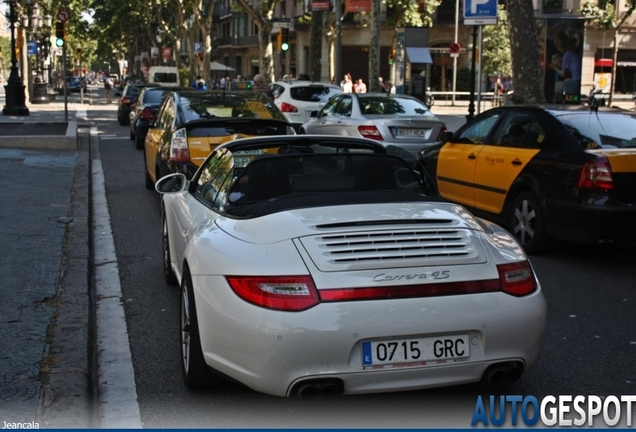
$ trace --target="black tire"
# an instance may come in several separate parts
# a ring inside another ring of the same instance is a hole
[[[188,387],[195,389],[203,389],[213,387],[219,379],[214,375],[209,367],[205,362],[202,350],[197,316],[191,278],[188,271],[184,269],[184,275],[181,286],[180,327],[181,363],[182,374],[184,382]]]
[[[143,149],[144,147],[144,140],[142,139],[140,139],[140,137],[135,135],[135,140],[136,148],[139,149]]]
[[[175,274],[172,269],[171,264],[170,246],[168,232],[167,221],[164,213],[162,219],[162,255],[163,267],[164,279],[168,285],[177,285],[178,282]]]
[[[545,228],[545,221],[538,200],[534,194],[526,191],[521,193],[515,197],[509,215],[509,227],[510,231],[528,254],[537,254],[546,251],[549,246],[550,240]]]
[[[135,141],[135,137],[136,138],[134,133],[133,133],[131,129],[130,134],[130,140],[131,140]]]

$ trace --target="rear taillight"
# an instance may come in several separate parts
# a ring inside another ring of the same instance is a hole
[[[173,162],[189,162],[189,155],[187,139],[187,134],[185,129],[178,129],[173,135],[170,146],[170,152],[169,159]]]
[[[373,125],[369,126],[362,125],[358,127],[358,129],[361,135],[366,138],[377,140],[383,140],[383,138],[378,129],[374,126]]]
[[[280,108],[282,112],[287,112],[294,113],[298,112],[298,109],[294,106],[285,102],[283,102]]]
[[[537,290],[536,280],[531,266],[527,260],[512,264],[505,264],[497,266],[502,291],[513,296],[520,297],[530,294]]]
[[[318,294],[312,279],[308,276],[292,276],[288,277],[252,276],[243,277],[235,276],[228,276],[227,281],[234,292],[240,297],[248,302],[264,308],[285,311],[300,311],[308,309],[318,304],[319,300]]]
[[[444,126],[442,126],[438,135],[437,140],[437,141],[441,141],[440,140],[441,135],[447,131],[447,128]]]
[[[614,189],[614,184],[612,172],[608,159],[605,157],[600,157],[592,161],[584,164],[581,170],[578,183],[578,188],[589,189],[602,189],[607,190]]]
[[[154,114],[152,110],[148,107],[147,107],[143,109],[139,116],[142,119],[149,120],[147,121],[152,121],[154,118]]]
[[[121,100],[122,104],[126,105],[130,105],[132,101],[130,97],[124,96]]]

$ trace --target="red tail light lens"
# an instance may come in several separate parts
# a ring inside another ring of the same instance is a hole
[[[499,274],[501,290],[506,293],[518,297],[526,296],[537,290],[536,280],[531,266],[528,261],[523,261],[519,263],[499,265],[497,266]]]
[[[264,308],[276,310],[296,312],[308,309],[318,304],[319,300],[318,294],[312,279],[308,276],[274,277],[263,276],[261,277],[248,277],[228,276],[227,281],[234,292],[240,297],[248,302]]]
[[[584,164],[581,170],[578,183],[578,188],[589,189],[600,189],[609,190],[614,189],[614,184],[612,172],[608,159],[605,157],[600,157],[593,161]]]
[[[147,107],[143,109],[139,116],[141,119],[145,119],[149,121],[152,121],[154,118],[154,114],[152,110],[149,108]]]
[[[122,104],[126,105],[130,105],[131,101],[132,101],[130,97],[124,96],[121,100]]]
[[[294,106],[285,102],[283,102],[280,108],[282,112],[287,112],[294,113],[298,112],[298,109]]]
[[[358,129],[361,135],[366,138],[377,140],[383,140],[383,138],[378,129],[374,125],[368,126],[363,125],[358,127]]]
[[[179,129],[174,133],[171,141],[169,159],[174,162],[189,162],[189,154],[187,138],[187,134],[185,129]]]

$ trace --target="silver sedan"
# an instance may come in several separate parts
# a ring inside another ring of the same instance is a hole
[[[379,141],[384,145],[391,144],[404,149],[416,156],[426,143],[436,142],[440,134],[446,130],[445,123],[434,116],[425,104],[416,98],[407,95],[376,93],[363,93],[359,94],[341,94],[334,97],[319,111],[301,126],[299,134],[337,135],[369,138]]]

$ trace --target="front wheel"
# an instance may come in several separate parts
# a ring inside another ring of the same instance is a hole
[[[180,332],[182,375],[185,383],[188,387],[196,389],[202,389],[212,387],[218,379],[212,372],[206,363],[203,354],[200,337],[195,302],[191,278],[186,269],[183,276],[181,289]]]
[[[509,216],[509,226],[511,232],[528,254],[535,254],[543,252],[548,248],[550,240],[545,228],[545,223],[538,199],[530,192],[521,192],[514,200]]]
[[[426,100],[425,102],[426,104],[429,108],[433,106],[434,104],[434,99],[432,95],[426,95]]]

